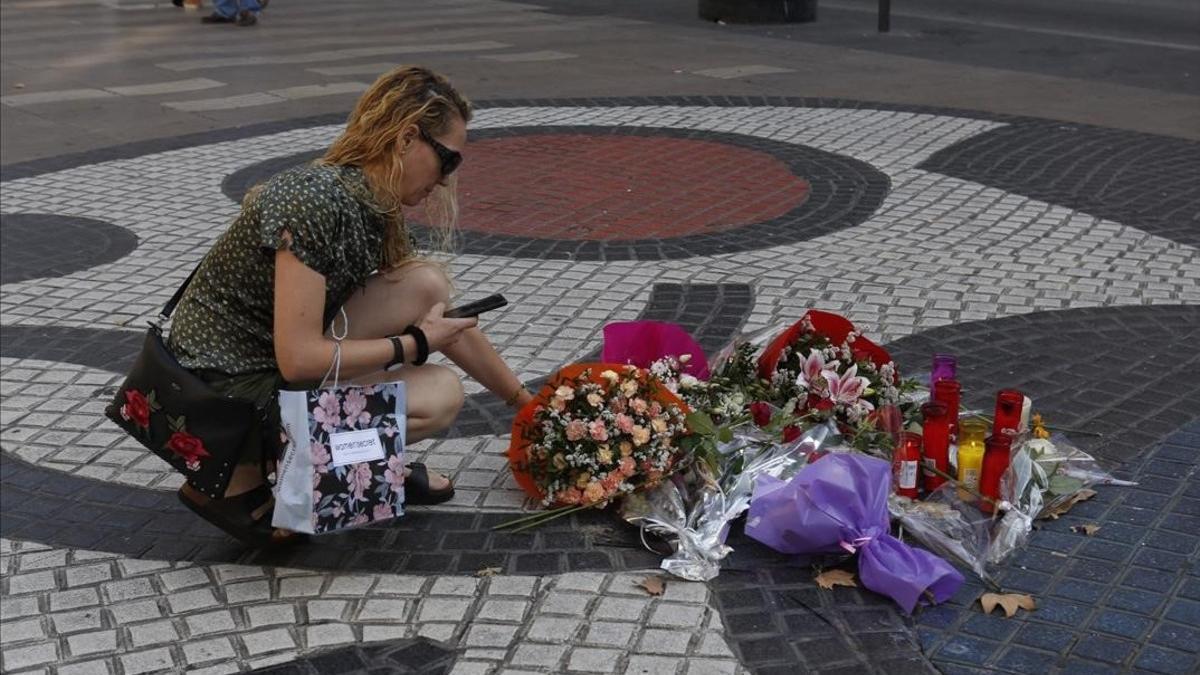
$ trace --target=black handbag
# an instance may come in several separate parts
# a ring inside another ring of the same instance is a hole
[[[143,445],[183,474],[189,484],[206,496],[216,499],[223,496],[244,449],[263,442],[262,414],[253,401],[224,396],[216,391],[198,376],[182,366],[165,345],[162,328],[195,275],[194,269],[164,307],[160,321],[151,321],[142,349],[122,385],[105,411],[106,416]]]

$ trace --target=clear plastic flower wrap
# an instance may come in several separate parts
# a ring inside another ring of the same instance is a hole
[[[990,529],[990,518],[984,514],[972,503],[963,501],[955,487],[947,483],[928,495],[923,501],[913,500],[892,494],[889,500],[889,513],[900,523],[905,537],[911,537],[934,552],[958,562],[986,581],[991,580],[987,568],[987,556],[991,540]]]
[[[1085,495],[1084,491],[1096,484],[1130,486],[1137,483],[1117,479],[1102,468],[1094,457],[1074,445],[1062,434],[1054,434],[1049,439],[1026,437],[1020,439],[1013,452],[1009,467],[1001,478],[1001,494],[1007,509],[992,529],[992,542],[988,552],[988,563],[999,563],[1027,541],[1034,520],[1054,515],[1061,509]]]
[[[676,576],[693,581],[707,581],[718,576],[721,561],[733,550],[725,544],[730,523],[748,508],[756,479],[762,475],[787,480],[807,463],[810,453],[827,450],[837,431],[830,425],[819,425],[808,430],[798,439],[790,443],[771,443],[752,433],[740,433],[728,442],[719,444],[721,476],[713,476],[711,468],[703,462],[695,462],[688,470],[649,490],[626,497],[621,503],[621,517],[628,522],[669,540],[675,551],[663,560],[661,568]]]

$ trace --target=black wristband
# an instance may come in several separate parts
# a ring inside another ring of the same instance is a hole
[[[390,370],[395,366],[404,364],[404,348],[400,336],[393,336],[387,337],[393,346],[393,355],[391,360],[385,365],[384,370]]]
[[[429,355],[429,346],[426,336],[422,330],[415,325],[410,325],[404,329],[402,334],[412,336],[416,342],[417,348],[417,356],[412,365],[419,366],[425,364]]]

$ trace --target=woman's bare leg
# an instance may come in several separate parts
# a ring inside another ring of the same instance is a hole
[[[344,305],[349,325],[347,339],[379,338],[399,334],[408,326],[418,323],[436,303],[447,303],[450,287],[445,274],[434,264],[414,263],[393,271],[372,276],[361,290],[355,292]],[[428,438],[449,427],[457,416],[465,398],[462,384],[454,372],[444,367],[430,364],[421,366],[406,366],[393,371],[380,371],[357,378],[352,382],[361,385],[402,380],[406,383],[407,411],[406,437],[409,443]],[[448,479],[430,470],[430,488],[437,490],[449,485]],[[340,318],[334,321],[341,330]]]

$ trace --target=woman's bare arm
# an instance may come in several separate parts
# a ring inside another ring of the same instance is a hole
[[[305,265],[286,248],[276,251],[274,302],[274,343],[276,359],[284,379],[290,382],[303,383],[321,381],[334,361],[335,341],[326,336],[323,315],[325,300],[325,280],[323,276]],[[377,339],[342,340],[339,378],[344,381],[381,370],[393,358],[393,346],[385,335]],[[420,324],[427,337],[431,351],[440,351],[453,344],[464,330],[477,324],[475,319],[446,319],[441,317],[444,306],[436,305]],[[401,336],[407,362],[411,362],[417,356],[417,344],[411,336]],[[341,327],[341,319],[335,319],[335,326]]]

